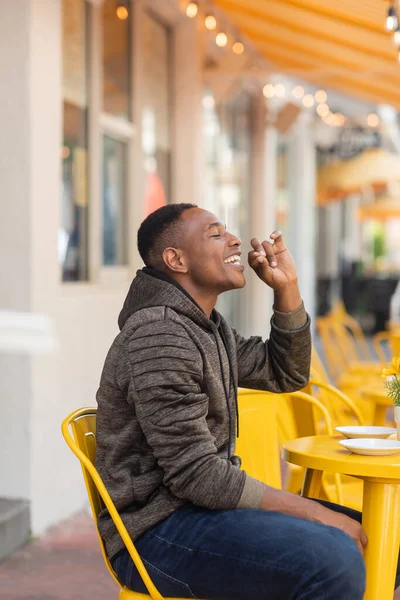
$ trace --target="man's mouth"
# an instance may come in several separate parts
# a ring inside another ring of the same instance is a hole
[[[239,265],[241,264],[240,259],[240,255],[236,254],[238,255],[233,255],[224,260],[224,264],[235,265]]]

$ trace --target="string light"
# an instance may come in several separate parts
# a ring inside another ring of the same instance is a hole
[[[319,116],[322,117],[322,118],[327,116],[330,112],[330,110],[328,104],[324,103],[318,105],[316,111]]]
[[[213,96],[211,95],[207,95],[203,97],[202,102],[204,108],[210,109],[214,108],[215,104],[215,100]]]
[[[282,84],[276,84],[274,88],[275,95],[279,98],[281,98],[285,97],[286,91],[285,86]]]
[[[207,15],[205,18],[205,26],[207,30],[211,31],[215,30],[217,25],[216,18],[212,15]]]
[[[267,98],[273,98],[275,94],[275,87],[273,84],[269,83],[267,83],[263,88],[263,95]]]
[[[306,108],[310,108],[314,106],[315,102],[314,96],[311,94],[306,94],[303,98],[303,104]]]
[[[228,40],[227,34],[223,32],[219,32],[216,37],[216,45],[222,48],[223,46],[224,48],[227,44]]]
[[[398,25],[398,20],[396,10],[394,4],[392,3],[388,10],[388,12],[386,22],[386,27],[387,31],[394,31],[397,29]]]
[[[399,25],[395,31],[394,30],[393,39],[394,43],[396,46],[400,46],[400,30]]]
[[[374,113],[370,113],[367,118],[367,123],[369,127],[374,128],[378,126],[379,124],[379,119],[378,115]]]
[[[198,6],[197,2],[191,1],[187,6],[186,11],[186,15],[190,18],[195,18],[198,13]]]
[[[337,113],[334,117],[334,125],[338,127],[342,127],[345,123],[346,122],[346,118],[343,114],[339,113]]]
[[[298,85],[294,87],[292,91],[292,95],[296,98],[299,99],[303,98],[305,92],[303,87],[299,85]]]
[[[233,44],[232,49],[234,53],[239,55],[244,53],[245,48],[244,47],[243,43],[238,41]]]
[[[318,90],[315,94],[315,99],[317,103],[322,104],[326,103],[327,99],[327,93],[323,90]]]
[[[129,15],[129,13],[127,7],[123,4],[118,4],[116,10],[116,14],[118,18],[119,19],[123,21],[127,19]]]

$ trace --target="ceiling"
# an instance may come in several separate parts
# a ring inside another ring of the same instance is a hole
[[[388,3],[381,0],[215,0],[215,4],[221,8],[244,36],[249,39],[261,55],[281,73],[370,102],[389,104],[400,110],[400,65],[397,61],[397,52],[390,34],[384,30]]]

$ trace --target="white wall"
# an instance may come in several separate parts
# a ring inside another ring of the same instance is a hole
[[[31,180],[30,163],[30,138],[29,58],[30,52],[29,33],[30,9],[28,0],[11,3],[0,0],[0,219],[0,309],[28,310],[31,302],[30,253],[30,209],[29,200]],[[29,358],[0,355],[0,496],[29,498],[29,421],[31,380]]]
[[[87,503],[79,464],[62,439],[60,428],[62,419],[79,406],[94,403],[102,367],[108,349],[117,331],[117,317],[130,283],[130,274],[109,284],[60,284],[60,267],[57,262],[57,233],[59,222],[61,119],[61,52],[60,3],[53,0],[22,0],[12,3],[0,0],[0,181],[1,187],[0,218],[0,307],[48,314],[54,320],[58,346],[55,354],[30,357],[0,356],[0,421],[3,429],[0,438],[0,495],[25,497],[31,500],[33,534],[39,534],[50,525],[69,516]]]

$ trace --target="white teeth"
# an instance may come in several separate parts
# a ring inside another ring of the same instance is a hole
[[[224,263],[227,264],[231,263],[240,262],[240,256],[238,255],[234,255],[224,260]]]

